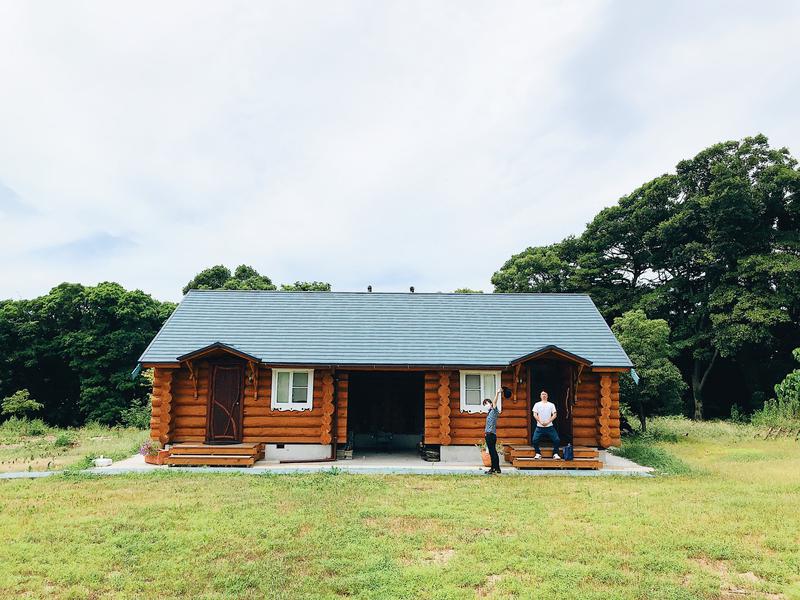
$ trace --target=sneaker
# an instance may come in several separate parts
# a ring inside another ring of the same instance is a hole
[[[489,475],[494,474],[495,472],[495,471],[490,469],[490,470],[485,471],[484,474]]]
[[[536,455],[535,453],[534,459],[537,460],[541,459],[541,454],[537,453]]]
[[[560,460],[561,458],[558,453],[554,453],[552,458],[556,460]]]

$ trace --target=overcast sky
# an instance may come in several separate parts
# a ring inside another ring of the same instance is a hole
[[[5,1],[0,6],[0,298],[33,297],[64,281],[92,284],[109,279],[174,301],[193,274],[209,265],[248,263],[277,282],[328,280],[336,290],[396,290],[448,291],[465,286],[491,291],[490,276],[514,253],[579,233],[598,210],[714,142],[760,133],[800,156],[800,2],[425,2],[62,2]]]

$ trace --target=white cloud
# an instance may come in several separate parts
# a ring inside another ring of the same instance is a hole
[[[280,283],[308,278],[331,281],[336,289],[380,289],[434,291],[466,286],[490,290],[489,277],[513,252],[575,233],[602,207],[711,143],[763,131],[777,144],[795,148],[800,125],[793,103],[800,85],[796,68],[798,11],[793,4],[770,3],[755,5],[608,3],[320,3],[60,3],[34,6],[20,1],[0,5],[0,189],[27,211],[0,210],[0,249],[4,257],[0,297],[33,296],[64,280],[92,283],[109,279],[174,300],[193,273],[210,264],[251,264]]]

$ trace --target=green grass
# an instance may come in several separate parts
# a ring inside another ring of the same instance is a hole
[[[490,598],[671,599],[720,598],[799,598],[800,590],[800,444],[789,440],[755,440],[747,427],[705,437],[691,425],[658,422],[663,432],[679,433],[677,442],[637,439],[683,462],[691,472],[650,478],[590,477],[359,476],[340,473],[290,476],[181,473],[94,477],[71,473],[46,479],[0,481],[0,597],[71,598],[409,598],[432,599]]]
[[[117,427],[112,428],[95,424],[88,425],[84,427],[68,429],[49,427],[39,420],[23,421],[13,419],[0,423],[0,472],[19,471],[35,471],[85,468],[89,466],[92,458],[102,455],[118,460],[132,455],[148,436],[148,432],[136,429]]]

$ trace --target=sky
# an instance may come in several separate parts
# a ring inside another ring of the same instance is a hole
[[[579,234],[597,212],[715,142],[762,133],[800,157],[800,2],[623,1],[531,2],[420,1],[82,2],[5,0],[0,9],[0,298],[32,298],[65,281],[87,284],[113,280],[165,300],[179,300],[182,286],[202,269],[217,264],[249,264],[279,283],[307,280],[328,281],[339,291],[403,291],[438,292],[464,287],[492,291],[491,276],[516,252]]]

